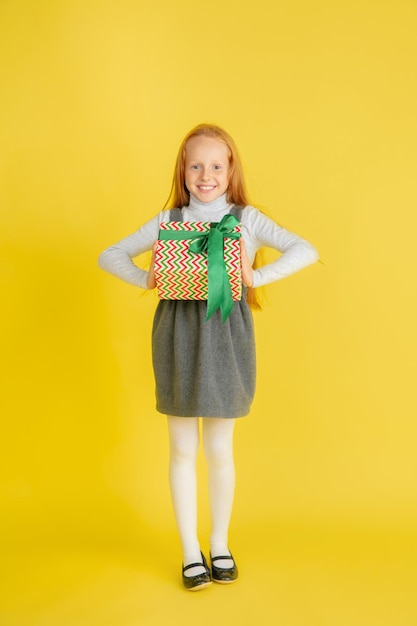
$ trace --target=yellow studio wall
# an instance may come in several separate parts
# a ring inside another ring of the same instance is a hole
[[[249,550],[248,532],[259,541],[276,526],[291,534],[291,524],[312,528],[364,528],[371,533],[393,532],[404,543],[411,541],[417,519],[416,480],[416,263],[415,259],[417,142],[416,34],[417,5],[409,1],[314,1],[239,3],[146,2],[130,0],[10,0],[0,3],[1,239],[2,422],[1,454],[2,532],[6,547],[35,550],[134,549],[153,554],[162,538],[164,550],[179,553],[167,485],[167,443],[165,419],[154,411],[150,334],[156,295],[141,293],[96,268],[100,251],[137,228],[161,209],[167,198],[177,149],[184,134],[197,123],[210,120],[226,128],[237,141],[245,166],[250,196],[275,220],[312,241],[320,251],[322,263],[266,288],[268,303],[256,319],[259,387],[251,416],[239,422],[235,438],[238,484],[232,530]],[[36,623],[42,602],[33,600],[18,615],[6,601],[7,624],[67,622],[58,610]],[[344,624],[343,618],[329,609],[328,620],[293,616],[289,605],[286,624]],[[208,533],[206,491],[201,487],[202,536]],[[101,617],[89,625],[137,623]],[[17,594],[13,576],[5,584],[10,603]],[[45,568],[42,577],[54,580]]]

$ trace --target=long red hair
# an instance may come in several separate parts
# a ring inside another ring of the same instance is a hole
[[[170,194],[166,204],[165,209],[188,206],[190,199],[190,194],[185,184],[185,174],[186,146],[188,141],[192,138],[198,136],[204,136],[214,138],[226,144],[229,150],[229,184],[226,193],[226,198],[228,203],[244,207],[248,205],[249,201],[246,188],[243,170],[237,147],[232,137],[223,129],[216,125],[203,123],[197,126],[187,133],[182,142],[179,149],[176,161]],[[248,288],[247,300],[252,309],[261,309],[259,301],[256,297],[254,289]],[[260,260],[257,252],[255,259],[254,266],[256,268]]]

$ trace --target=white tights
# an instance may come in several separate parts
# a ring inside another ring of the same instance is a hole
[[[199,418],[189,418],[168,416],[168,422],[170,449],[170,486],[175,516],[182,547],[184,565],[201,561],[200,547],[197,534],[197,494],[196,461],[199,444]],[[234,419],[224,418],[202,418],[203,446],[208,468],[209,494],[211,514],[211,522],[210,549],[212,556],[229,555],[228,544],[228,532],[233,503],[235,483],[235,475],[233,455],[233,443]],[[217,566],[230,567],[230,561],[218,561]],[[199,573],[199,568],[193,568],[186,573],[193,576]]]

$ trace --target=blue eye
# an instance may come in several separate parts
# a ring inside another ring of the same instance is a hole
[[[199,165],[192,165],[191,168],[192,169],[196,170],[199,169]]]

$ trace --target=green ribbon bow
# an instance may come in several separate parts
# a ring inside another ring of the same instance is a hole
[[[192,239],[188,250],[193,253],[203,254],[207,253],[208,257],[208,299],[206,321],[208,321],[215,311],[220,308],[223,323],[226,321],[232,310],[234,302],[224,260],[224,237],[236,239],[240,238],[241,234],[232,231],[240,221],[233,215],[225,215],[219,223],[211,223],[209,232],[201,233],[178,231],[160,231],[160,238],[165,240],[172,239]]]

